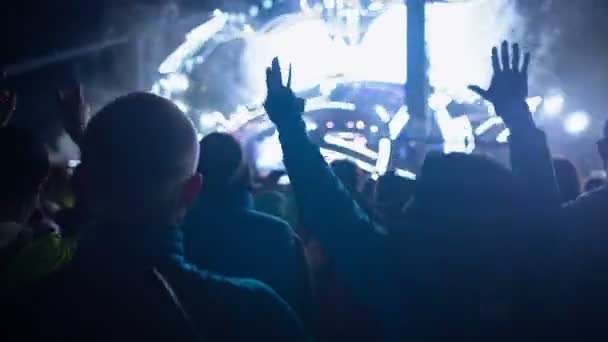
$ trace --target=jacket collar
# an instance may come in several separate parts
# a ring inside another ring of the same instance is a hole
[[[146,269],[154,266],[173,256],[183,256],[183,236],[179,229],[172,227],[139,227],[135,225],[113,224],[107,223],[105,224],[97,224],[82,237],[74,261],[74,265],[88,268],[95,267],[99,270],[107,270],[118,271],[123,270]]]

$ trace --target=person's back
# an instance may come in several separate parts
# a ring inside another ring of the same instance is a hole
[[[13,296],[5,310],[12,316],[12,332],[27,329],[26,340],[47,340],[52,334],[53,340],[201,340],[244,340],[301,339],[303,335],[299,322],[285,303],[265,285],[254,281],[232,280],[200,271],[184,262],[181,249],[181,234],[176,226],[194,199],[200,186],[200,176],[196,172],[198,149],[195,131],[189,119],[171,102],[151,94],[135,93],[117,99],[102,109],[89,123],[82,146],[82,162],[78,169],[83,185],[82,193],[94,224],[83,233],[74,260],[65,270]]]
[[[302,316],[309,316],[308,308],[310,291],[307,266],[301,242],[287,223],[279,219],[254,210],[253,197],[249,190],[249,169],[244,160],[239,143],[232,137],[226,134],[214,133],[205,137],[200,144],[201,156],[198,168],[203,177],[203,188],[193,208],[186,218],[184,225],[186,258],[201,268],[230,276],[252,278],[265,282],[275,290]]]

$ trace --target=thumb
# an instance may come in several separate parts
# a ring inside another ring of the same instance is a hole
[[[467,87],[469,88],[468,89],[474,92],[483,98],[487,100],[489,100],[489,96],[488,91],[487,91],[476,85],[471,85]]]

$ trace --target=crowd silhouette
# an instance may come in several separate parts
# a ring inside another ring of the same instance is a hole
[[[390,172],[368,184],[354,162],[338,161],[329,165],[309,138],[302,115],[305,103],[291,91],[291,66],[285,83],[277,58],[266,71],[267,95],[264,108],[278,131],[290,185],[278,184],[283,172],[274,172],[264,179],[256,178],[238,141],[228,133],[210,133],[199,142],[191,119],[169,100],[149,93],[131,93],[115,99],[91,117],[78,84],[58,94],[65,130],[80,149],[81,163],[73,170],[51,165],[45,146],[26,130],[13,126],[11,115],[17,105],[16,95],[6,91],[0,98],[0,271],[2,335],[9,341],[472,341],[606,340],[608,265],[608,186],[603,178],[589,178],[583,186],[572,162],[551,155],[544,132],[538,128],[527,105],[529,54],[522,54],[519,45],[505,42],[492,50],[493,77],[488,90],[475,85],[469,88],[491,103],[509,130],[510,168],[485,155],[430,152],[426,157],[415,182]],[[606,168],[608,164],[608,122],[597,147]]]

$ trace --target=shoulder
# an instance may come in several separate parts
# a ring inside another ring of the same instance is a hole
[[[225,277],[211,272],[200,270],[191,265],[181,263],[178,277],[182,279],[177,280],[175,274],[169,276],[169,281],[193,317],[194,321],[200,322],[201,326],[211,327],[217,334],[235,339],[246,336],[250,336],[255,340],[265,340],[279,338],[283,340],[303,340],[304,331],[299,320],[288,304],[269,287],[261,282],[251,279]]]
[[[277,217],[273,216],[254,210],[247,210],[244,214],[247,220],[253,224],[260,229],[265,229],[266,232],[284,236],[292,239],[295,233],[291,226],[285,221]]]

